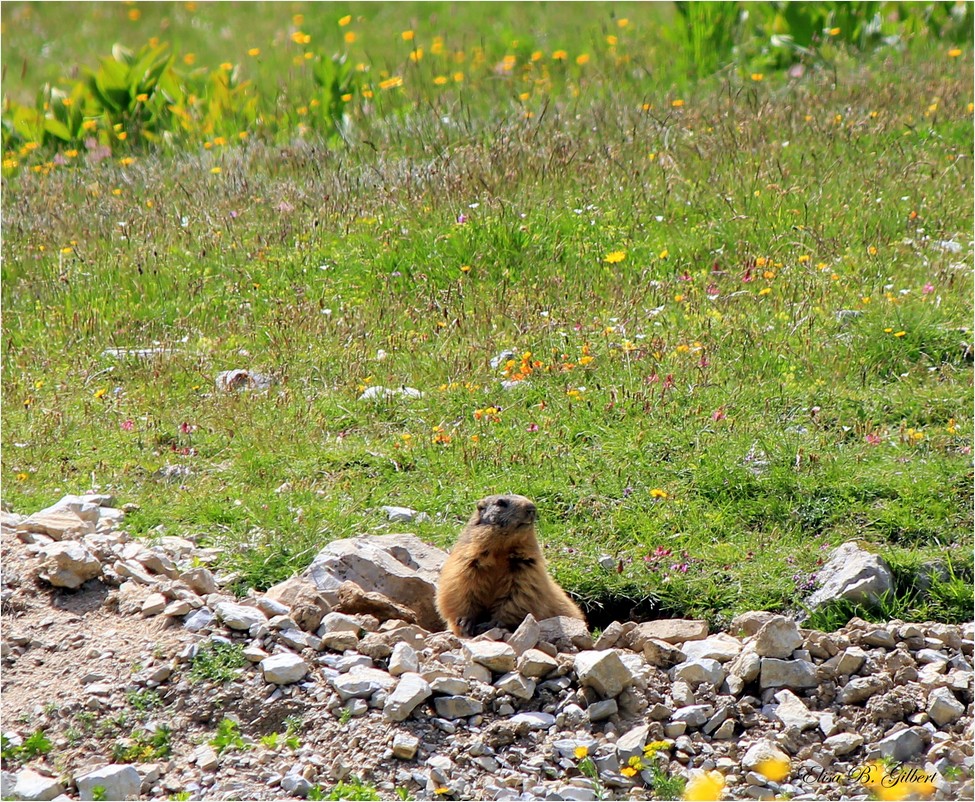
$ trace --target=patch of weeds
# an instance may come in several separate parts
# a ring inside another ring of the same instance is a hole
[[[314,800],[349,800],[353,802],[369,802],[382,799],[374,786],[362,782],[355,778],[351,778],[351,783],[340,782],[327,793],[318,786],[312,786],[307,799]]]
[[[69,744],[69,745],[74,746],[78,745],[81,741],[84,735],[82,731],[76,727],[71,726],[66,729],[65,733],[65,737]]]
[[[672,775],[666,770],[655,764],[650,768],[652,777],[651,784],[656,798],[664,800],[676,800],[681,798],[684,792],[686,781],[680,776]]]
[[[233,720],[228,718],[224,718],[219,722],[214,738],[208,742],[215,750],[219,754],[228,749],[246,749],[246,744],[241,736],[239,724]]]
[[[145,731],[136,733],[124,742],[120,741],[115,744],[112,752],[115,763],[143,763],[165,758],[171,754],[171,729],[165,726],[161,726],[151,733]]]
[[[292,750],[296,750],[301,747],[301,742],[290,722],[285,720],[286,728],[285,732],[272,732],[260,738],[260,743],[270,750],[277,750],[282,744]]]
[[[188,802],[191,798],[190,792],[186,791],[182,791],[171,794],[168,798],[171,802]]]
[[[339,723],[344,726],[350,722],[352,718],[352,712],[350,708],[343,708],[339,715]]]
[[[405,802],[412,799],[412,797],[408,789],[401,786],[397,786],[394,790],[397,796],[397,798]]]
[[[5,735],[0,742],[0,755],[5,759],[17,760],[23,762],[27,762],[36,757],[50,753],[53,748],[53,744],[43,731],[38,729],[18,746],[14,745]]]
[[[218,642],[211,642],[202,647],[192,661],[189,673],[190,682],[209,681],[219,683],[224,683],[235,679],[238,674],[238,670],[246,665],[247,661],[243,654],[243,646],[239,644],[226,644]]]
[[[137,711],[145,713],[149,712],[155,708],[162,706],[162,699],[158,691],[154,689],[146,689],[138,691],[136,690],[131,690],[126,693],[126,700],[129,705]]]
[[[106,786],[97,785],[92,787],[91,791],[93,800],[97,802],[103,802],[108,799]]]

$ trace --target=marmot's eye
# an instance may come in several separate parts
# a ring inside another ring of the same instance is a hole
[[[502,508],[506,508],[510,505],[507,499],[501,498],[503,499],[500,499],[496,502],[497,506]]]

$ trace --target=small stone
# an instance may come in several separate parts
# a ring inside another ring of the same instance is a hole
[[[289,794],[289,796],[299,798],[305,798],[309,796],[312,786],[309,780],[302,775],[297,773],[289,773],[282,778],[280,784],[282,790]]]
[[[686,682],[679,680],[673,683],[671,687],[671,696],[675,704],[679,707],[691,705],[696,703],[696,698],[689,684]]]
[[[947,686],[933,689],[929,694],[927,712],[932,721],[940,727],[944,727],[957,721],[965,712],[965,705],[961,703]]]
[[[817,573],[820,584],[819,588],[806,600],[805,605],[810,609],[815,609],[825,603],[839,599],[848,599],[854,602],[873,602],[893,587],[893,577],[888,565],[881,557],[862,548],[856,542],[847,542],[832,551],[826,563]]]
[[[760,687],[763,689],[780,687],[795,688],[802,688],[815,687],[818,683],[818,677],[816,667],[813,663],[799,660],[785,660],[767,657],[761,659]]]
[[[737,677],[746,683],[751,682],[758,678],[761,668],[761,659],[755,650],[753,642],[745,645],[741,653],[726,665],[729,674]]]
[[[398,676],[411,672],[416,673],[419,667],[419,659],[416,650],[403,640],[394,645],[392,653],[389,659],[388,670],[391,675]]]
[[[468,693],[470,689],[470,683],[465,679],[459,677],[449,676],[441,676],[433,679],[430,684],[433,691],[440,694],[447,695],[464,695]]]
[[[831,750],[835,756],[840,757],[851,753],[857,750],[864,742],[864,738],[856,733],[851,733],[846,732],[833,735],[824,740],[823,745]]]
[[[85,520],[75,511],[68,509],[57,509],[53,507],[38,512],[21,521],[16,527],[16,531],[44,534],[58,541],[65,539],[78,538],[95,531],[94,520]],[[97,521],[97,508],[95,514]]]
[[[737,635],[746,636],[753,636],[770,620],[776,617],[776,614],[765,611],[749,611],[740,614],[733,619],[729,628],[729,631]]]
[[[894,649],[897,644],[892,634],[885,629],[879,628],[864,634],[861,639],[862,643],[869,646],[879,647],[887,649]]]
[[[618,713],[618,705],[616,699],[612,698],[595,702],[589,705],[587,711],[590,722],[595,723],[610,718]]]
[[[873,676],[852,679],[836,693],[836,701],[840,704],[857,704],[868,699],[886,688],[886,684],[879,677]]]
[[[539,640],[554,644],[559,651],[575,651],[581,649],[590,649],[592,645],[592,638],[584,622],[578,619],[566,616],[559,616],[539,621]]]
[[[81,800],[92,800],[96,799],[95,788],[101,788],[100,798],[110,800],[126,800],[139,798],[141,787],[141,779],[135,766],[112,764],[76,777],[75,780]]]
[[[285,685],[300,681],[308,672],[309,666],[305,660],[299,656],[291,653],[279,653],[266,658],[260,662],[260,667],[263,673],[265,681],[278,685]]]
[[[141,610],[141,614],[146,617],[158,615],[166,610],[167,602],[166,597],[160,593],[151,593],[143,603]]]
[[[897,732],[886,737],[875,745],[881,755],[899,763],[908,761],[920,752],[924,746],[924,741],[914,727]]]
[[[494,684],[499,690],[518,699],[527,700],[531,699],[535,693],[536,683],[532,680],[527,678],[516,672],[509,672],[498,679]]]
[[[579,679],[580,685],[593,688],[604,698],[616,697],[622,690],[632,684],[636,679],[632,672],[621,659],[615,650],[597,651],[590,650],[576,654],[574,662],[574,669]]]
[[[192,761],[203,771],[211,771],[217,768],[219,764],[219,758],[215,750],[207,744],[203,744],[195,750],[192,757]]]
[[[331,612],[324,616],[316,634],[323,638],[329,634],[343,632],[351,632],[357,636],[362,628],[358,621],[343,613]]]
[[[712,740],[729,740],[735,735],[735,722],[731,719],[727,719],[716,729],[712,735]]]
[[[648,739],[649,729],[649,725],[640,725],[629,730],[616,741],[616,749],[620,764],[626,765],[631,757],[642,757],[644,747]]]
[[[685,734],[688,728],[687,722],[679,721],[681,722],[670,722],[664,725],[664,733],[667,738],[675,739]]]
[[[684,722],[688,727],[695,728],[703,726],[714,712],[714,706],[706,704],[695,704],[679,708],[672,713],[671,717],[671,722]]]
[[[269,656],[267,652],[260,648],[255,646],[248,646],[243,649],[243,656],[250,662],[258,663]]]
[[[516,654],[513,648],[507,644],[490,641],[464,641],[463,650],[471,661],[484,666],[494,672],[508,672],[514,669],[516,660]]]
[[[38,802],[48,802],[54,799],[64,792],[64,787],[56,778],[44,776],[30,769],[25,768],[17,773],[13,791],[13,798]]]
[[[507,644],[515,651],[516,655],[520,656],[526,651],[534,648],[539,641],[540,631],[537,620],[529,613],[508,640]]]
[[[208,607],[204,607],[197,610],[187,617],[184,623],[184,628],[192,632],[196,632],[208,628],[216,618],[213,613]]]
[[[182,600],[176,600],[169,603],[163,610],[161,614],[165,617],[179,617],[187,615],[191,612],[193,608],[189,602]]]
[[[767,621],[757,633],[753,642],[755,651],[760,657],[781,658],[790,658],[794,650],[799,648],[803,643],[803,639],[794,620],[781,616],[775,616]]]
[[[684,643],[681,649],[685,655],[685,660],[706,659],[716,660],[723,663],[732,660],[741,653],[743,646],[739,640],[725,633],[718,633],[699,641],[689,641]]]
[[[354,666],[349,673],[340,675],[332,680],[332,684],[342,700],[345,701],[351,698],[369,698],[378,691],[389,691],[397,684],[397,680],[386,672],[379,669],[358,666]]]
[[[201,596],[205,596],[219,591],[218,585],[214,576],[210,570],[202,567],[196,567],[183,572],[179,575],[179,579],[184,582],[196,593]]]
[[[785,727],[796,727],[800,732],[817,727],[819,723],[819,717],[810,711],[800,698],[789,690],[785,689],[775,694],[774,698],[780,703],[772,716],[782,722]]]
[[[294,628],[281,630],[277,634],[277,640],[289,647],[300,651],[311,646],[311,639],[315,637]]]
[[[544,712],[527,712],[517,714],[508,720],[514,725],[525,725],[531,730],[545,730],[555,726],[556,722],[555,716]]]
[[[267,616],[257,608],[237,604],[230,602],[220,602],[214,606],[214,612],[217,618],[232,629],[246,631],[253,625],[267,624]]]
[[[383,710],[383,714],[386,719],[396,722],[403,721],[410,716],[415,709],[419,705],[432,695],[433,691],[429,683],[418,674],[413,672],[407,672],[402,675],[395,689],[387,698]],[[415,753],[415,747],[412,752],[406,759],[410,759]]]
[[[348,650],[357,648],[360,643],[358,636],[353,632],[347,630],[323,634],[319,636],[323,647],[334,651],[341,652]]]
[[[688,641],[702,640],[708,636],[708,626],[706,621],[700,620],[672,619],[662,619],[654,621],[640,623],[630,632],[629,639],[633,650],[641,651],[647,639],[654,638],[670,644],[679,644]]]
[[[835,670],[836,674],[841,675],[852,675],[857,673],[863,665],[867,657],[866,653],[862,648],[856,647],[849,647],[827,661],[824,665]]]
[[[55,587],[75,589],[81,586],[84,582],[101,574],[102,568],[100,561],[76,541],[54,542],[41,548],[42,561],[39,573],[39,577]]]
[[[381,509],[386,516],[388,521],[394,523],[409,523],[415,521],[419,522],[429,520],[429,515],[417,511],[406,507],[396,506],[383,506]]]
[[[643,653],[646,660],[649,664],[663,669],[668,669],[678,664],[686,661],[687,657],[682,649],[656,638],[647,638],[643,644]]]
[[[787,765],[791,762],[789,756],[784,752],[772,741],[764,739],[756,742],[749,748],[741,760],[741,764],[746,771],[755,771],[764,763],[768,761]]]
[[[438,696],[434,700],[437,715],[448,720],[453,720],[459,718],[465,718],[482,713],[483,709],[482,703],[468,696]]]
[[[541,678],[546,676],[558,667],[556,660],[543,652],[536,649],[528,649],[522,654],[517,663],[517,670],[526,677],[535,678]]]
[[[420,742],[418,738],[406,732],[397,732],[394,736],[392,744],[392,752],[394,757],[401,760],[412,760],[415,756],[419,747]]]
[[[675,680],[687,682],[692,688],[702,684],[707,684],[716,688],[720,686],[726,675],[724,668],[717,660],[708,658],[700,658],[687,661],[674,667],[672,675]]]

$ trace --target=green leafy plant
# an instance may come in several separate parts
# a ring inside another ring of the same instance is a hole
[[[142,690],[131,690],[126,692],[126,701],[131,707],[140,712],[145,713],[162,706],[162,699],[158,691],[154,689],[144,689]]]
[[[215,735],[209,742],[219,754],[228,749],[242,749],[246,748],[246,744],[241,735],[240,731],[239,724],[230,718],[224,718],[219,723]]]
[[[171,753],[171,729],[166,726],[160,726],[150,733],[146,731],[138,731],[128,738],[115,744],[113,748],[113,761],[120,763],[135,763],[150,762],[168,757]]]
[[[53,748],[53,744],[43,730],[39,729],[23,740],[19,746],[15,746],[8,737],[4,735],[0,744],[1,754],[4,759],[12,759],[26,762],[36,757],[50,753]]]
[[[235,679],[238,674],[238,670],[246,665],[247,661],[243,654],[243,646],[237,643],[229,644],[218,642],[207,642],[198,652],[192,661],[188,677],[191,682],[209,681],[219,683],[224,683]]]
[[[350,778],[349,782],[340,782],[329,791],[325,791],[319,786],[313,786],[308,795],[308,799],[317,800],[348,800],[352,802],[369,802],[382,799],[374,786],[366,784],[355,778]]]
[[[108,799],[107,790],[106,786],[96,785],[91,788],[92,799],[98,802],[103,802]]]

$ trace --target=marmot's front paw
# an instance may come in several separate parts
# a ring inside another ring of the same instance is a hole
[[[477,619],[473,617],[464,617],[457,619],[457,626],[459,633],[462,637],[472,637],[476,634],[475,630],[477,626]]]

